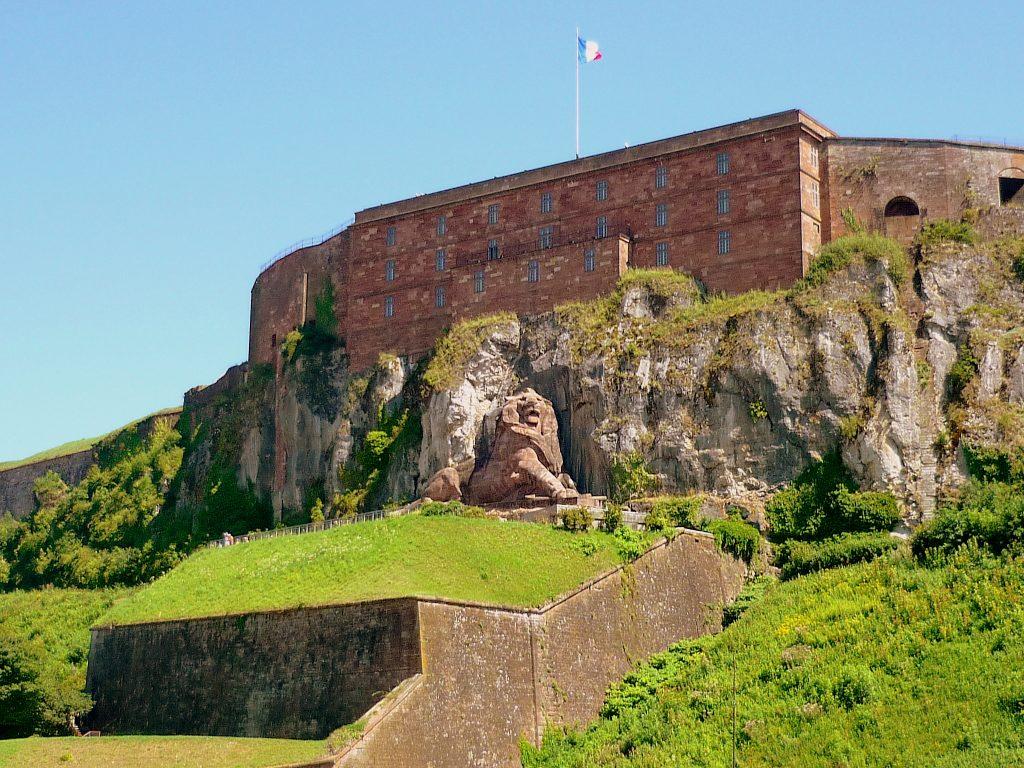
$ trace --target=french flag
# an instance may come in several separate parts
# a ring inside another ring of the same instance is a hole
[[[591,40],[586,40],[578,36],[578,48],[579,62],[586,63],[597,61],[602,59],[602,54],[599,49],[598,42]]]

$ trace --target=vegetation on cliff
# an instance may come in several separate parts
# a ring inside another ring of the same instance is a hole
[[[452,387],[464,372],[468,361],[479,349],[484,340],[498,328],[512,326],[516,321],[516,316],[508,311],[477,317],[458,322],[437,342],[434,353],[423,375],[424,385],[429,389],[438,390]]]
[[[75,590],[45,589],[0,594],[0,739],[39,734],[67,734],[69,716],[87,711],[92,706],[89,697],[84,693],[85,669],[89,645],[89,626],[119,598],[126,594],[126,590]],[[3,758],[6,742],[0,741],[0,766]]]
[[[614,535],[596,531],[574,534],[548,526],[455,516],[426,516],[415,514],[378,521],[357,523],[314,534],[276,538],[196,552],[185,563],[118,605],[100,619],[99,624],[121,624],[162,619],[215,615],[406,596],[436,597],[522,607],[538,606],[628,559]]]

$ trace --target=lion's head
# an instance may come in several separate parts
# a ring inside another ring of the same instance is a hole
[[[508,398],[503,407],[496,428],[496,440],[505,430],[510,430],[529,439],[539,450],[541,460],[554,472],[561,472],[562,460],[558,440],[558,425],[554,410],[550,402],[531,389],[528,388]]]

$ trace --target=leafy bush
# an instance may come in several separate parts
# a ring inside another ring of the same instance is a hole
[[[946,384],[948,397],[951,402],[963,402],[963,393],[967,385],[974,379],[978,372],[978,360],[967,345],[959,347],[957,359],[951,367],[947,375]]]
[[[1012,258],[1012,267],[1013,271],[1018,280],[1024,282],[1024,250],[1021,253]]]
[[[615,533],[623,524],[623,515],[621,505],[613,503],[608,503],[605,508],[603,517],[601,523],[601,529],[608,533]]]
[[[335,311],[335,294],[333,282],[330,278],[325,277],[320,291],[315,299],[315,310],[316,326],[324,332],[333,336],[337,330],[337,321]]]
[[[897,549],[899,545],[899,540],[883,532],[869,532],[865,533],[844,533],[825,540],[816,542],[789,540],[779,547],[776,562],[781,568],[781,576],[785,579],[826,569],[872,560]]]
[[[867,703],[872,697],[876,685],[874,676],[868,667],[863,665],[859,665],[846,669],[833,686],[832,693],[838,704],[846,710],[852,710],[855,706]]]
[[[760,536],[757,530],[748,524],[737,520],[725,519],[727,520],[712,520],[707,525],[707,530],[715,536],[716,543],[721,550],[743,560],[749,564],[753,559],[758,550],[760,543]]]
[[[889,493],[859,492],[836,451],[802,471],[792,486],[775,494],[766,505],[766,512],[770,525],[770,539],[781,542],[791,539],[806,540],[819,540],[845,532],[888,531],[900,521],[900,510],[896,499]]]
[[[436,391],[453,386],[464,370],[469,360],[479,349],[484,339],[500,327],[509,327],[518,320],[514,314],[506,312],[459,321],[436,344],[433,356],[423,374],[423,383],[428,389]]]
[[[654,490],[657,486],[657,478],[648,469],[642,455],[637,452],[616,455],[613,459],[611,469],[611,488],[610,495],[613,502],[622,504],[632,498],[644,495]]]
[[[889,273],[898,284],[905,279],[908,268],[906,253],[898,242],[879,234],[861,232],[840,237],[821,247],[818,254],[812,262],[805,277],[798,285],[796,289],[819,286],[825,282],[831,274],[846,268],[858,257],[868,262],[881,262],[887,265]]]
[[[968,244],[976,243],[979,238],[977,233],[971,224],[963,221],[957,222],[946,219],[940,219],[926,224],[917,237],[917,242],[923,246],[932,246],[944,242],[954,242]]]
[[[588,509],[578,506],[573,506],[565,508],[561,515],[561,523],[564,528],[569,531],[576,532],[589,531],[593,526],[593,519]]]
[[[618,554],[626,562],[633,562],[646,552],[651,542],[651,537],[641,532],[622,526],[614,532],[615,543]]]
[[[1017,451],[1010,452],[989,446],[984,446],[965,441],[961,444],[967,469],[972,478],[985,482],[1013,483],[1024,486],[1024,453]]]
[[[459,501],[442,502],[430,501],[421,505],[419,508],[421,514],[428,517],[441,516],[451,516],[471,518],[482,518],[486,517],[486,512],[482,507],[467,505]]]
[[[696,529],[702,529],[702,522],[700,514],[703,502],[703,495],[691,495],[689,496],[670,496],[658,497],[654,500],[650,511],[645,519],[645,524],[648,528],[663,529],[681,527]]]
[[[940,555],[948,555],[965,546],[976,546],[998,554],[1008,549],[1020,549],[1024,544],[1024,490],[1019,486],[1001,482],[987,482],[971,481],[961,492],[960,498],[954,504],[941,508],[934,518],[919,527],[912,538],[912,551],[919,559],[928,559]]]

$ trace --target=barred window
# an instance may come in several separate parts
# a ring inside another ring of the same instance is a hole
[[[445,287],[443,286],[435,286],[435,308],[442,308],[446,306]]]
[[[718,234],[718,255],[725,255],[730,252],[731,238],[729,231],[720,231]]]
[[[388,226],[386,230],[386,246],[394,246],[396,243],[396,230],[395,226]]]
[[[540,248],[545,249],[552,247],[553,227],[547,226],[540,229],[539,246]]]
[[[730,194],[729,190],[720,190],[717,194],[717,212],[721,215],[728,214],[730,211]]]
[[[539,281],[539,262],[536,260],[531,260],[528,264],[528,276],[527,274],[528,282],[534,283]]]
[[[596,266],[595,251],[592,249],[588,249],[584,251],[584,272],[590,272],[594,271]]]
[[[722,152],[717,155],[716,161],[717,171],[718,175],[725,175],[729,173],[730,167],[730,158],[728,152]]]
[[[500,254],[498,242],[496,239],[490,239],[488,243],[487,260],[495,260],[499,258]]]
[[[440,215],[437,219],[437,224],[436,231],[438,236],[442,236],[446,234],[446,215]]]
[[[384,304],[384,313],[385,317],[390,318],[394,316],[394,296],[386,296]]]
[[[656,265],[660,267],[668,265],[668,242],[660,242],[656,244]]]
[[[498,223],[499,217],[499,204],[495,203],[488,206],[488,224],[492,225]]]
[[[596,199],[599,201],[605,201],[608,197],[608,180],[602,180],[597,182],[596,189]]]
[[[545,192],[541,194],[540,203],[540,209],[541,213],[550,213],[553,207],[552,200],[552,194],[549,192]]]
[[[445,270],[446,266],[446,253],[445,249],[437,249],[435,256],[435,270],[440,272]]]
[[[656,188],[663,188],[667,186],[668,178],[668,169],[664,166],[658,166],[656,170],[655,179],[655,184]]]
[[[607,236],[607,220],[606,216],[599,216],[597,219],[595,234],[597,238],[603,238]]]
[[[811,195],[812,204],[816,209],[820,207],[820,192],[819,183],[816,181],[812,181],[810,189]]]
[[[477,270],[474,275],[474,293],[480,293],[484,292],[485,286],[485,276],[483,270]]]
[[[655,225],[659,227],[667,226],[668,213],[667,204],[662,204],[656,205],[656,218]]]
[[[386,261],[385,276],[385,280],[389,282],[395,280],[396,270],[396,263],[394,259],[390,259]]]

